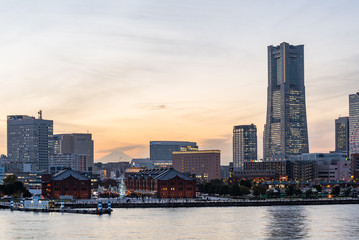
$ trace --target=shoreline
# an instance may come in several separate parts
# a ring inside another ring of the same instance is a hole
[[[177,202],[146,202],[124,203],[120,203],[112,202],[111,205],[112,208],[179,208],[183,207],[187,208],[210,207],[244,207],[267,206],[271,206],[310,205],[326,205],[349,204],[359,204],[359,199],[354,199],[283,199],[279,200],[275,199],[265,200],[253,200],[231,201],[217,201]],[[76,204],[65,204],[66,206],[70,206],[73,208],[83,208],[96,207],[96,204]],[[103,208],[107,207],[107,203],[103,203]]]
[[[111,202],[111,208],[191,208],[214,207],[249,207],[272,206],[287,206],[310,205],[328,205],[359,204],[359,198],[346,198],[344,199],[280,199],[258,200],[249,200],[227,201],[200,201],[178,202],[134,202]],[[98,202],[94,203],[93,201],[88,203],[65,203],[65,208],[74,210],[77,209],[96,209]],[[0,209],[11,209],[9,204],[0,204]],[[107,209],[108,205],[107,200],[101,200],[103,209]]]

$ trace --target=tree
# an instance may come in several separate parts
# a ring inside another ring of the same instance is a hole
[[[217,193],[217,185],[211,184],[210,188],[209,189],[209,193],[214,194],[212,193]]]
[[[230,187],[229,192],[231,196],[240,196],[241,194],[240,187],[236,184],[234,184]]]
[[[293,185],[290,185],[286,188],[285,193],[286,191],[286,195],[291,196],[295,195],[294,194],[294,190],[295,190]]]
[[[230,189],[229,185],[225,184],[223,185],[222,185],[220,189],[220,193],[221,195],[228,194],[229,194],[230,190]]]
[[[10,175],[5,178],[3,180],[4,185],[7,185],[12,184],[18,181],[18,179],[16,175]]]
[[[240,186],[244,186],[250,189],[252,184],[251,185],[251,181],[243,179],[241,180],[240,181]]]
[[[250,188],[249,188],[245,186],[240,186],[240,194],[243,195],[248,195],[250,192]]]
[[[322,190],[322,186],[320,185],[314,185],[313,188],[317,190],[319,192],[323,191]]]
[[[308,189],[305,193],[306,198],[312,198],[313,197],[313,193],[312,189]]]
[[[297,197],[301,196],[302,195],[302,191],[297,187],[296,187],[294,192]]]
[[[266,187],[264,185],[260,184],[258,185],[253,186],[252,191],[253,189],[253,195],[257,197],[261,195],[264,195],[266,192]]]
[[[32,194],[29,192],[30,191],[26,189],[23,193],[23,197],[25,198],[32,197]]]
[[[339,196],[340,192],[340,186],[336,186],[332,188],[331,195],[335,196]]]
[[[2,185],[0,185],[0,195],[7,195],[15,197],[20,197],[22,196],[27,197],[32,196],[30,192],[25,188],[22,182],[18,181],[17,180],[17,176],[13,175],[9,175],[3,180],[4,184]]]
[[[350,187],[348,188],[344,191],[344,195],[345,197],[349,197],[352,191],[352,190]]]

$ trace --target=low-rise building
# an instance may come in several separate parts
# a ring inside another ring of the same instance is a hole
[[[287,177],[288,176],[289,162],[284,160],[285,161],[250,161],[244,162],[244,166],[243,170],[256,170],[260,171],[267,170],[274,171],[275,173],[275,178],[283,177]],[[272,177],[272,172],[268,172],[268,177]]]
[[[171,168],[169,169],[164,169],[142,170],[138,171],[137,173],[129,174],[124,181],[126,186],[127,191],[129,191],[134,194],[145,195],[150,195],[155,196],[161,198],[191,198],[195,197],[195,187],[196,182],[191,178]]]
[[[243,170],[239,168],[234,168],[232,174],[232,178],[239,179],[255,179],[272,180],[276,179],[276,171],[272,170]]]
[[[75,199],[87,199],[91,198],[91,180],[72,170],[63,170],[52,176],[48,174],[42,176],[42,195],[48,198],[52,198],[57,199],[63,196],[69,196]]]
[[[309,161],[315,161],[317,165],[317,178],[321,180],[335,181],[336,180],[350,180],[350,167],[351,163],[348,159],[346,153],[330,152],[332,153],[305,153],[297,157],[298,160]]]

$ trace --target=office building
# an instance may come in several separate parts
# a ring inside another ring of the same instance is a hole
[[[71,168],[72,170],[80,172],[86,172],[91,173],[93,168],[94,160],[94,144],[92,138],[92,134],[86,133],[87,134],[79,133],[74,133],[70,134],[58,134],[54,135],[54,155],[50,156],[50,170],[57,169]]]
[[[172,153],[172,165],[174,169],[180,172],[185,173],[192,174],[196,175],[196,178],[203,181],[208,181],[214,179],[220,179],[220,150],[202,150],[200,151],[186,151],[182,152],[180,151]]]
[[[351,155],[351,177],[352,175],[354,179],[357,180],[359,179],[359,153],[356,153]]]
[[[53,120],[44,120],[40,110],[39,114],[39,118],[37,118],[25,115],[13,115],[7,116],[7,156],[10,163],[17,166],[18,171],[22,171],[25,163],[25,171],[48,171],[49,154],[50,156],[53,152]]]
[[[150,144],[150,159],[153,160],[171,160],[172,158],[172,152],[177,151],[194,151],[198,150],[198,147],[196,142],[179,141],[151,141]]]
[[[335,152],[343,152],[348,154],[349,152],[349,117],[339,117],[339,118],[335,120]]]
[[[257,129],[255,125],[251,124],[252,125],[239,125],[233,127],[233,163],[235,168],[243,168],[243,161],[250,161],[257,160]]]
[[[277,46],[268,46],[268,77],[267,100],[267,112],[266,123],[264,127],[263,145],[263,156],[265,160],[282,160],[287,159],[292,156],[298,155],[309,152],[305,97],[304,74],[304,45],[294,46],[284,42]]]
[[[359,153],[359,92],[355,93],[357,94],[353,94],[349,95],[349,136],[350,150],[349,148],[350,154],[356,153]]]
[[[299,181],[312,181],[316,179],[318,175],[318,163],[314,160],[290,160],[292,161],[288,161],[288,171],[287,169],[289,179]]]
[[[3,180],[5,176],[5,168],[0,166],[0,184],[3,184]]]
[[[317,166],[317,178],[321,180],[327,181],[342,180],[348,180],[350,177],[350,166],[351,164],[347,157],[347,153],[335,152],[329,153],[306,153],[296,157],[296,161],[305,161],[309,162],[312,161],[316,162]]]

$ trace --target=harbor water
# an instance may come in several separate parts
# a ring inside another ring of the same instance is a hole
[[[88,215],[64,213],[41,213],[0,210],[0,239],[7,239],[100,239],[359,239],[359,205],[320,205],[318,206],[279,206],[257,207],[224,207],[202,208],[164,208],[142,209],[115,209],[111,215]]]

